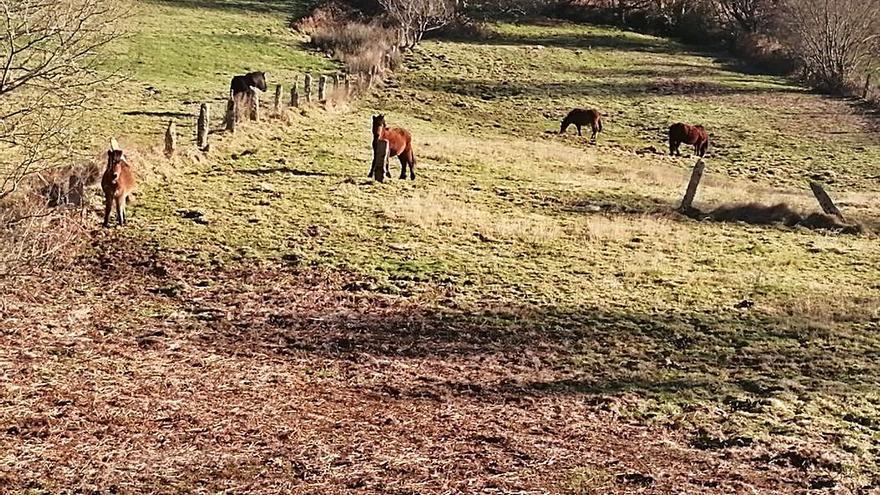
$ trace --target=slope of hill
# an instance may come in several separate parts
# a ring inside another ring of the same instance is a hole
[[[152,152],[169,117],[191,126],[199,102],[212,101],[217,120],[230,73],[263,68],[286,86],[297,73],[337,70],[286,29],[290,4],[206,1],[138,3],[134,33],[119,54],[132,77],[104,99],[108,118],[96,124],[96,142],[119,128],[150,171],[126,229],[95,231],[96,247],[72,270],[29,292],[7,294],[0,344],[8,400],[0,404],[2,479],[16,488],[55,492],[64,487],[126,492],[233,491],[323,493],[634,493],[799,493],[810,487],[869,492],[880,485],[880,397],[879,393],[880,252],[875,233],[853,236],[773,225],[695,221],[672,213],[695,160],[665,156],[664,129],[679,119],[707,125],[713,141],[697,206],[706,209],[738,202],[786,203],[803,210],[816,210],[805,181],[823,179],[849,216],[872,227],[879,210],[876,163],[880,150],[873,121],[844,102],[813,95],[780,79],[743,72],[731,62],[656,38],[605,28],[552,23],[492,26],[495,37],[473,42],[427,41],[388,84],[360,100],[327,109],[315,104],[281,119],[243,127],[233,138],[216,132],[208,155],[189,152],[169,163]],[[366,178],[370,153],[370,114],[378,112],[414,131],[419,179],[375,184]],[[559,119],[573,106],[598,106],[607,116],[598,145],[557,133]]]

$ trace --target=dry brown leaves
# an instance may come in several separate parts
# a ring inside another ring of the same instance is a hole
[[[82,268],[49,278],[18,279],[17,286],[5,288],[0,340],[0,491],[131,493],[352,493],[795,493],[806,484],[804,472],[770,464],[760,469],[741,455],[692,449],[681,435],[663,429],[625,423],[575,393],[538,393],[522,385],[560,377],[548,356],[549,348],[519,345],[537,335],[501,336],[479,320],[428,307],[434,304],[357,291],[357,281],[345,274],[267,266],[201,272],[150,252],[118,249],[111,233]]]

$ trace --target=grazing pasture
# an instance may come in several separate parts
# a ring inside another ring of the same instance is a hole
[[[876,235],[880,208],[880,146],[874,118],[847,101],[816,96],[780,78],[753,74],[723,56],[699,52],[667,40],[606,28],[551,22],[491,25],[492,38],[468,42],[425,41],[381,90],[349,103],[305,106],[284,118],[242,125],[232,137],[219,132],[230,76],[265,69],[271,88],[298,75],[339,70],[285,27],[300,12],[285,2],[179,1],[136,3],[133,32],[117,55],[131,75],[116,90],[96,98],[109,118],[96,123],[96,147],[114,132],[143,179],[124,228],[101,232],[96,208],[94,247],[63,272],[36,275],[0,290],[0,387],[0,481],[16,491],[55,493],[66,487],[104,492],[495,493],[800,493],[811,488],[866,494],[880,487],[880,246]],[[738,203],[786,204],[802,212],[818,211],[807,181],[822,180],[847,217],[867,227],[862,235],[736,222],[695,221],[675,213],[696,156],[668,157],[668,127],[679,121],[705,125],[712,143],[695,205],[705,211]],[[377,183],[363,176],[372,158],[371,115],[379,114],[412,132],[420,178]],[[165,160],[157,151],[168,119],[175,119],[185,142],[203,101],[215,105],[211,151]],[[602,110],[603,132],[596,146],[573,133],[558,135],[560,120],[574,107]]]

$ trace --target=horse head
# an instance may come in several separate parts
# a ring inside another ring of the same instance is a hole
[[[253,72],[249,74],[252,80],[252,86],[258,89],[263,92],[267,92],[267,84],[265,74],[265,72],[260,71],[258,72]]]
[[[108,157],[107,170],[111,173],[114,180],[116,180],[120,175],[122,166],[126,163],[123,150],[119,146],[115,138],[111,140],[110,148],[108,151]]]
[[[372,128],[374,134],[378,134],[379,130],[383,129],[386,126],[384,114],[379,114],[374,116],[373,115]]]

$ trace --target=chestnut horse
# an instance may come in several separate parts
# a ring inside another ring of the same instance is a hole
[[[575,125],[579,136],[582,136],[581,128],[586,125],[590,125],[592,130],[591,142],[595,144],[598,133],[602,131],[602,124],[600,111],[593,109],[586,110],[577,108],[570,111],[561,123],[560,134],[564,134],[570,125]]]
[[[110,227],[110,215],[115,204],[117,215],[117,223],[123,226],[126,222],[126,203],[128,196],[132,193],[135,183],[131,169],[123,153],[115,139],[111,139],[111,144],[109,149],[107,166],[103,174],[101,184],[105,199],[104,227]]]
[[[679,148],[682,143],[694,146],[695,153],[700,157],[704,157],[708,149],[709,143],[709,137],[707,132],[703,126],[699,125],[694,126],[682,123],[675,123],[669,129],[669,143],[670,155],[676,155],[681,156]]]
[[[388,142],[388,156],[393,157],[397,156],[401,164],[401,173],[399,179],[406,180],[406,171],[408,165],[410,173],[410,179],[414,181],[415,177],[414,169],[416,162],[412,145],[412,135],[408,130],[401,128],[389,128],[386,124],[384,114],[374,115],[372,120],[373,142],[374,151],[378,140],[384,140]],[[385,167],[386,176],[390,176],[387,161]],[[372,176],[373,171],[371,167],[370,176]]]

